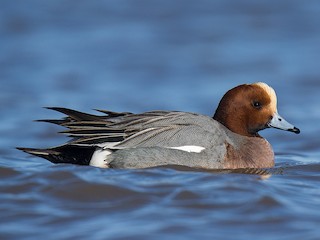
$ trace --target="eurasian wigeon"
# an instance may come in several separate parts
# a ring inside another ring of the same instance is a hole
[[[120,113],[100,110],[104,115],[100,116],[88,114],[65,108],[49,108],[68,115],[60,120],[42,120],[69,128],[64,133],[70,136],[72,140],[61,146],[45,149],[18,148],[28,153],[45,158],[54,163],[68,163],[84,165],[90,165],[103,168],[145,168],[168,165],[177,165],[195,168],[214,169],[263,168],[269,168],[274,166],[274,153],[269,142],[258,134],[259,131],[270,127],[293,132],[299,134],[300,130],[289,123],[277,113],[277,98],[274,90],[266,84],[261,82],[250,84],[243,84],[228,91],[221,100],[213,118],[199,114],[175,111],[154,111],[137,114],[124,112]]]

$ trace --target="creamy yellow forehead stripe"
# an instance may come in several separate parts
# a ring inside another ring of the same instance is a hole
[[[275,92],[273,88],[269,86],[265,83],[261,82],[256,83],[252,84],[253,85],[254,85],[258,86],[264,89],[266,93],[270,96],[271,101],[270,106],[271,107],[273,112],[277,112],[277,97]]]

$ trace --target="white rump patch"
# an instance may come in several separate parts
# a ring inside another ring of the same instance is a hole
[[[108,166],[106,162],[105,161],[108,155],[109,155],[113,152],[111,151],[106,149],[102,149],[98,148],[93,154],[90,161],[89,165],[92,166],[102,168],[108,168]]]
[[[205,148],[200,146],[190,145],[185,145],[187,146],[174,147],[170,147],[170,149],[174,149],[183,151],[190,152],[198,153],[202,152]]]

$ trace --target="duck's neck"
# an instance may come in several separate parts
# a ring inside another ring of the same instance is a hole
[[[231,131],[240,135],[250,137],[260,137],[260,135],[256,132],[250,132],[247,127],[246,120],[245,116],[238,115],[240,114],[238,113],[234,113],[226,112],[219,106],[214,115],[213,118],[214,119],[226,127]]]

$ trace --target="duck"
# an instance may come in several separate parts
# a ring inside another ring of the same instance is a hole
[[[273,168],[275,163],[275,155],[269,142],[258,133],[267,128],[274,128],[299,134],[300,130],[278,114],[277,107],[277,97],[273,88],[262,82],[239,85],[226,92],[220,101],[213,117],[195,113],[178,111],[152,111],[136,114],[129,112],[116,112],[105,110],[97,110],[101,115],[90,114],[62,107],[48,107],[65,115],[64,118],[56,120],[38,120],[59,125],[67,129],[61,132],[69,136],[71,140],[61,145],[44,149],[28,148],[17,148],[25,152],[48,160],[53,163],[62,163],[84,165],[88,165],[101,168],[112,168],[129,169],[150,168],[164,166],[182,166],[190,168],[207,169],[240,169]]]

